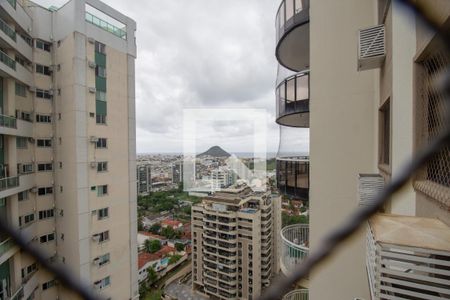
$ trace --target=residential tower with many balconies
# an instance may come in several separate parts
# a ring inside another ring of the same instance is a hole
[[[278,246],[279,240],[277,234],[281,228],[280,202],[279,197],[273,195],[269,192],[255,192],[245,186],[234,186],[216,193],[209,197],[204,198],[200,204],[192,206],[192,280],[194,289],[208,295],[213,299],[255,299],[271,282],[272,277],[277,273],[279,268],[278,255]]]
[[[46,253],[48,259],[63,264],[78,278],[83,280],[103,295],[112,299],[134,299],[138,296],[136,246],[136,196],[134,66],[136,54],[135,33],[136,25],[134,21],[98,0],[73,0],[58,8],[46,9],[30,1],[9,0],[0,2],[0,216],[19,231],[25,238]],[[47,272],[27,253],[20,251],[6,235],[0,235],[0,299],[78,299],[75,294],[58,284],[57,278]]]

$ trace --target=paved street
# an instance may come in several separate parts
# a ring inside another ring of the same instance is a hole
[[[193,292],[192,289],[192,283],[190,279],[186,282],[182,284],[178,283],[178,280],[168,285],[165,289],[165,294],[170,296],[179,300],[206,300],[210,298],[208,298]]]

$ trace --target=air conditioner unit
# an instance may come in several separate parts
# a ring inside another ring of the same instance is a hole
[[[35,139],[31,137],[29,137],[28,140],[30,143],[35,143]]]
[[[93,241],[98,242],[100,241],[100,235],[96,235],[98,234],[94,235],[93,234],[92,239]]]
[[[36,92],[36,87],[34,87],[30,86],[29,89],[30,92]]]
[[[96,168],[97,166],[97,162],[93,161],[91,162],[90,163],[90,167],[92,168]]]
[[[91,136],[90,138],[90,142],[93,143],[97,143],[99,139],[97,138],[99,137]]]
[[[53,72],[54,68],[54,66],[49,66],[48,68],[50,72]]]
[[[100,259],[99,258],[95,258],[93,261],[93,264],[97,266],[101,265],[100,264]]]
[[[366,70],[370,69],[379,68],[384,61],[386,56],[385,37],[385,28],[384,24],[382,24],[359,30],[358,37],[358,71]]]
[[[358,179],[359,206],[370,206],[374,201],[377,195],[381,192],[384,187],[385,183],[384,184],[384,179],[381,175],[377,174],[359,174]]]
[[[89,39],[88,37],[88,42],[91,44],[95,44],[95,39],[90,37]]]
[[[96,88],[94,87],[89,87],[89,92],[92,93],[96,93]]]
[[[91,61],[88,61],[88,66],[93,69],[97,66],[96,65],[95,62]]]
[[[54,93],[53,89],[50,89],[48,92],[49,95],[53,95]]]
[[[38,190],[37,187],[34,187],[30,189],[30,192],[35,193],[37,193]]]

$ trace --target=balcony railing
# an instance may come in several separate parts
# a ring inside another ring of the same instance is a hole
[[[309,200],[309,157],[291,157],[287,158],[279,157],[277,160],[276,177],[277,175],[277,187],[280,193],[290,196],[297,199],[304,200]]]
[[[13,40],[16,41],[16,33],[4,20],[0,19],[0,30],[4,32],[7,35]]]
[[[277,117],[276,122],[281,125],[295,127],[300,127],[305,128],[309,127],[309,114],[310,110],[309,105],[309,71],[305,71],[294,75],[287,78],[276,87]]]
[[[15,60],[14,60],[5,53],[4,52],[0,50],[0,61],[9,67],[14,70],[16,70],[16,64]]]
[[[310,65],[309,64],[309,0],[283,0],[281,3],[276,16],[276,42],[277,40],[276,54],[278,61],[284,66],[292,70],[299,71]]]
[[[295,224],[283,228],[281,231],[282,244],[281,255],[281,268],[284,274],[288,274],[294,269],[296,265],[302,262],[307,256],[309,252],[309,225],[305,224]]]
[[[88,12],[86,12],[85,15],[85,20],[90,23],[98,27],[115,35],[118,37],[126,40],[127,38],[127,32],[99,18]]]
[[[0,127],[4,127],[17,129],[17,121],[15,117],[8,116],[4,115],[0,115]]]
[[[14,247],[14,245],[13,241],[9,238],[1,242],[0,243],[0,257],[2,256],[12,248]]]
[[[6,190],[12,188],[18,187],[19,185],[19,178],[17,175],[16,177],[12,177],[4,178],[0,179],[0,191]]]
[[[290,292],[283,297],[283,300],[308,300],[308,290],[306,289],[298,289],[300,290],[295,290]]]

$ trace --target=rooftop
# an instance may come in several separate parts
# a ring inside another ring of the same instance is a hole
[[[139,253],[138,258],[138,268],[140,269],[143,267],[149,262],[155,261],[165,257],[169,254],[175,252],[175,248],[169,246],[165,246],[158,251],[154,253],[149,253],[145,252]]]

